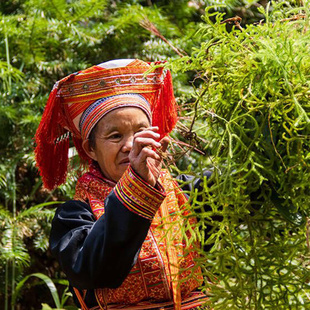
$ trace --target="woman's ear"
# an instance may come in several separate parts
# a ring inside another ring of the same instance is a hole
[[[93,147],[90,146],[90,142],[89,139],[82,141],[82,146],[87,155],[92,159],[96,161],[97,161],[97,158],[96,153]]]

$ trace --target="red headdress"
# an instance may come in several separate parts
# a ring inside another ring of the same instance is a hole
[[[71,133],[75,146],[82,160],[90,160],[82,147],[82,141],[88,138],[90,131],[100,119],[107,113],[116,108],[126,106],[136,106],[144,110],[152,119],[152,126],[158,126],[162,137],[169,133],[175,125],[177,120],[176,108],[170,72],[162,67],[151,70],[151,66],[147,63],[139,60],[125,59],[110,61],[70,75],[57,82],[49,96],[45,110],[35,136],[36,146],[35,152],[37,165],[40,171],[44,186],[50,190],[65,182],[68,163],[69,137]]]

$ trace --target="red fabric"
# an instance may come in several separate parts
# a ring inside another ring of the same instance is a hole
[[[67,175],[68,153],[69,142],[66,140],[59,143],[54,143],[58,138],[70,131],[77,150],[80,156],[84,160],[90,160],[82,148],[81,136],[77,125],[78,119],[84,110],[96,100],[110,96],[128,93],[133,93],[142,95],[147,99],[151,106],[153,124],[159,127],[159,131],[162,137],[169,133],[175,125],[177,120],[177,116],[170,71],[168,71],[163,79],[163,67],[157,68],[152,71],[147,63],[139,60],[135,60],[125,67],[105,69],[101,67],[94,66],[78,73],[69,75],[57,83],[51,93],[47,102],[45,110],[35,136],[36,147],[35,152],[37,165],[40,171],[44,186],[50,190],[64,183]]]
[[[181,300],[185,299],[194,289],[201,285],[202,279],[200,268],[195,266],[195,260],[198,256],[197,252],[192,247],[186,248],[185,242],[182,236],[181,229],[183,227],[183,220],[182,216],[185,212],[182,206],[187,200],[183,193],[172,179],[168,171],[162,171],[159,181],[165,189],[167,195],[163,203],[153,219],[149,232],[142,246],[138,261],[120,287],[116,289],[97,289],[95,292],[99,303],[103,306],[105,298],[109,303],[128,304],[135,304],[146,299],[149,303],[169,300],[173,300],[175,305],[175,309],[180,309]],[[104,212],[104,201],[107,196],[115,185],[104,178],[96,165],[91,165],[91,169],[78,180],[75,198],[89,203],[96,217],[99,218]],[[190,240],[190,232],[188,231],[187,236]],[[138,198],[142,199],[143,195]],[[194,221],[193,217],[190,221]]]
[[[39,168],[41,177],[46,188],[53,189],[57,183],[58,186],[65,181],[66,177],[68,161],[68,157],[69,141],[68,137],[62,139],[61,136],[65,135],[68,131],[62,126],[63,120],[62,106],[60,100],[57,96],[57,91],[61,84],[73,78],[72,74],[57,83],[50,94],[39,126],[36,132],[35,139],[36,144],[35,155],[37,165]]]
[[[155,104],[152,112],[153,116],[153,126],[158,126],[161,137],[164,137],[167,133],[171,132],[176,124],[177,120],[177,113],[174,94],[173,92],[172,79],[170,71],[167,71],[164,80],[163,85],[160,91],[158,100]]]

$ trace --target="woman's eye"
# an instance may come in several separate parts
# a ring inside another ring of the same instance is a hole
[[[108,137],[108,138],[112,140],[116,140],[121,138],[121,134],[113,134]]]

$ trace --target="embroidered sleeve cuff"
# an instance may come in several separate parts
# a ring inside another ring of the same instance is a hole
[[[114,192],[120,201],[131,211],[147,219],[152,220],[154,216],[159,208],[165,197],[165,193],[164,189],[158,181],[155,187],[153,187],[146,182],[129,166],[115,187]]]

